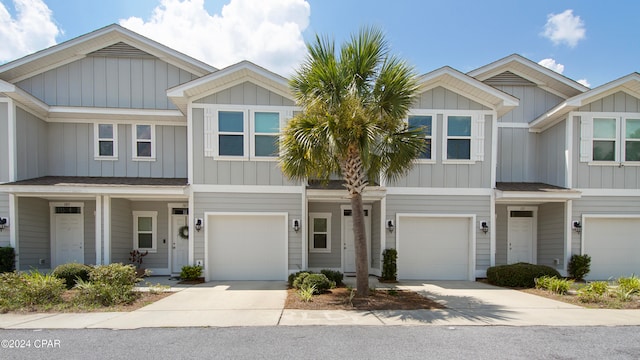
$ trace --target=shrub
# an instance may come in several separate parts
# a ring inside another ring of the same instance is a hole
[[[10,247],[0,247],[0,273],[11,272],[15,270],[15,253],[14,248]]]
[[[189,281],[196,280],[201,277],[203,267],[198,265],[192,266],[190,266],[186,265],[181,268],[180,278]]]
[[[640,279],[634,275],[630,277],[622,277],[617,279],[618,287],[623,293],[627,293],[631,295],[636,293],[640,293]]]
[[[605,281],[595,281],[597,282],[592,282],[578,290],[578,299],[582,302],[597,302],[601,300],[604,295],[608,293],[609,289],[609,284]]]
[[[53,270],[52,274],[57,277],[64,280],[66,285],[66,288],[69,289],[73,288],[76,284],[76,280],[80,279],[84,281],[88,281],[91,267],[87,265],[76,263],[68,263],[60,265]]]
[[[335,283],[329,280],[325,275],[321,274],[307,274],[301,284],[300,289],[307,289],[314,288],[313,294],[318,294],[322,293],[330,289],[335,287]]]
[[[536,288],[544,289],[558,294],[566,294],[570,288],[573,281],[571,280],[564,279],[553,277],[543,276],[535,279],[535,284]]]
[[[309,302],[312,301],[314,293],[316,292],[316,288],[314,286],[307,288],[303,287],[299,289],[297,293],[301,300],[305,302]]]
[[[289,274],[288,279],[288,283],[289,287],[293,288],[295,279],[301,274],[304,273],[311,273],[311,272],[303,270],[295,273]]]
[[[77,281],[76,287],[79,291],[78,297],[78,301],[89,304],[107,306],[130,303],[136,299],[137,295],[134,291],[134,286],[139,280],[136,274],[136,268],[132,265],[125,265],[118,263],[97,266],[91,269],[88,282],[81,280]]]
[[[574,254],[572,255],[568,264],[568,268],[567,269],[570,277],[578,281],[583,280],[586,275],[590,272],[590,267],[591,257],[585,254],[581,255]]]
[[[487,268],[487,279],[489,283],[499,286],[531,288],[535,286],[535,279],[546,275],[547,276],[559,278],[560,276],[558,271],[548,266],[523,263],[515,263],[517,264],[495,266]]]
[[[328,270],[329,269],[324,269],[320,271],[320,273],[325,275],[328,279],[336,284],[336,286],[342,285],[344,276],[340,271]]]
[[[382,276],[382,280],[389,281],[397,281],[397,250],[392,248],[383,250],[383,263]]]
[[[65,290],[64,280],[58,278],[48,274],[43,274],[34,271],[29,273],[25,273],[9,272],[0,274],[0,310],[5,311],[13,310],[36,305],[50,305],[57,304],[62,302],[62,294]]]
[[[307,271],[301,271],[295,274],[294,275],[292,286],[293,288],[300,289],[305,278],[312,273]]]

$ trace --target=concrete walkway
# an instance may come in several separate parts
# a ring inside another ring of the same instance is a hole
[[[402,282],[393,286],[400,289],[409,289],[440,302],[448,308],[443,310],[329,311],[285,310],[286,282],[212,282],[198,285],[182,286],[164,280],[160,283],[168,284],[175,293],[161,300],[140,309],[130,312],[90,313],[70,313],[0,314],[0,329],[73,329],[92,328],[125,329],[164,327],[205,327],[303,325],[426,325],[449,326],[484,326],[491,325],[514,326],[589,326],[640,325],[640,310],[611,310],[587,309],[514,290],[500,288],[476,282],[454,281]],[[390,287],[372,279],[369,284],[381,287]]]

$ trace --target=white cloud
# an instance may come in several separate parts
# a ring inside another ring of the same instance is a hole
[[[590,88],[591,86],[591,84],[586,80],[588,79],[581,79],[576,81],[581,84],[582,84],[582,85]]]
[[[125,27],[221,69],[242,60],[248,60],[283,75],[289,75],[302,61],[307,52],[302,33],[309,25],[310,7],[306,0],[271,0],[265,1],[243,0],[232,0],[223,7],[220,14],[209,14],[204,7],[204,0],[162,0],[160,5],[154,9],[153,13],[147,21],[137,17],[120,20],[120,24]]]
[[[62,31],[54,22],[52,16],[52,12],[42,0],[13,0],[14,7],[16,11],[15,17],[12,17],[4,3],[0,3],[0,45],[0,62],[12,60],[31,53],[56,44],[56,36],[61,35]]]
[[[552,41],[556,45],[564,43],[571,47],[575,47],[579,41],[585,38],[586,31],[584,21],[578,16],[573,16],[573,10],[569,9],[559,14],[549,14],[545,25],[543,35]]]
[[[564,70],[564,65],[562,64],[557,63],[554,59],[550,58],[546,58],[538,62],[538,64],[554,71],[560,74],[562,74]]]

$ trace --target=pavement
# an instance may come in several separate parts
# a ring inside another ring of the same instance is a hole
[[[315,325],[323,326],[340,325],[420,325],[451,326],[617,326],[640,325],[640,310],[589,309],[513,290],[493,286],[478,282],[460,281],[403,281],[391,286],[395,288],[412,290],[437,301],[447,307],[440,310],[402,310],[368,311],[342,310],[333,311],[284,309],[286,294],[286,283],[279,281],[249,281],[211,282],[195,285],[181,285],[167,277],[155,277],[148,280],[142,291],[148,290],[149,285],[162,284],[175,293],[156,302],[131,312],[0,314],[0,329],[121,329],[191,327],[282,326]],[[390,284],[381,284],[372,277],[369,285],[388,289]],[[347,278],[346,283],[355,282],[355,278]]]

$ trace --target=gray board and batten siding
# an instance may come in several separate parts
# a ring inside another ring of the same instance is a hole
[[[490,196],[475,196],[411,195],[388,195],[386,199],[386,215],[385,219],[395,219],[397,213],[423,214],[432,214],[436,215],[449,214],[453,214],[476,215],[476,222],[485,219],[490,220]],[[490,265],[490,233],[485,234],[481,231],[477,231],[477,224],[472,224],[476,233],[476,270],[486,270]],[[396,236],[397,232],[386,232],[386,248],[396,248]],[[494,222],[488,221],[490,226]],[[428,233],[424,236],[430,236]]]
[[[573,176],[573,187],[581,189],[591,188],[602,189],[636,189],[640,188],[640,166],[616,166],[616,163],[609,165],[589,165],[589,162],[580,162],[580,146],[581,116],[574,116],[573,121],[573,141],[572,148],[574,149],[572,161],[574,165]],[[579,108],[577,111],[586,112],[595,112],[618,113],[622,116],[626,113],[640,113],[640,100],[623,92],[618,92]]]
[[[197,78],[197,76],[153,57],[119,57],[89,56],[18,82],[17,86],[49,105],[56,106],[96,107],[101,108],[167,109],[176,109],[175,105],[166,97],[166,90]]]
[[[9,110],[9,106],[8,102],[4,102],[0,101],[0,154],[4,154],[4,156],[0,156],[0,184],[6,182],[10,182],[9,161],[9,116],[8,112]],[[1,96],[0,100],[2,100]]]
[[[49,123],[49,148],[48,155],[50,171],[47,175],[56,176],[140,177],[167,178],[187,178],[187,126],[155,125],[155,159],[149,160],[133,160],[132,124],[118,124],[118,155],[117,160],[96,160],[94,152],[94,125],[86,123]]]
[[[213,157],[204,157],[204,109],[194,107],[192,111],[193,131],[193,184],[241,185],[263,185],[290,186],[298,184],[287,179],[282,173],[276,160],[271,161],[219,160]],[[293,101],[249,82],[245,82],[193,102],[199,104],[264,106],[264,110],[268,110],[269,105],[280,107],[287,106],[294,107]],[[244,140],[249,142],[249,137]]]
[[[276,193],[270,194],[260,193],[203,193],[193,193],[194,205],[194,218],[203,218],[206,212],[242,213],[257,212],[283,212],[288,213],[289,222],[293,219],[302,219],[302,194],[283,194]],[[305,231],[305,220],[301,231],[296,232],[288,225],[288,262],[289,270],[297,271],[302,269],[302,231]],[[205,259],[205,231],[194,232],[194,260]]]
[[[16,151],[17,169],[16,180],[21,180],[40,177],[48,174],[48,163],[47,158],[49,150],[48,146],[49,142],[48,124],[32,114],[21,109],[20,107],[16,106]]]
[[[131,201],[124,199],[115,198],[111,200],[111,229],[110,262],[115,263],[119,262],[124,263],[129,263],[129,254],[133,247],[133,218]]]

